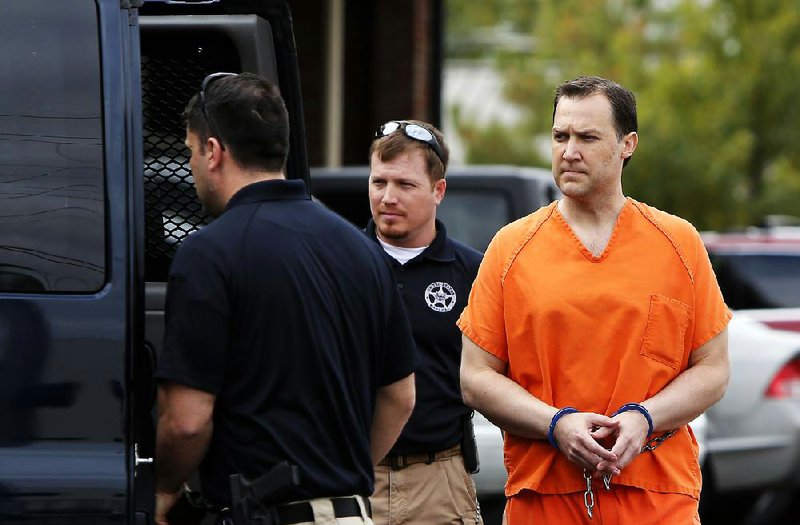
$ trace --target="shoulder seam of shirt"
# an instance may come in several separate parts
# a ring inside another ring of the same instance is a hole
[[[544,222],[550,218],[556,206],[558,201],[555,201],[545,208],[541,208],[527,217],[533,218],[533,224],[526,230],[525,234],[516,246],[510,255],[507,259],[500,276],[501,287],[504,284],[506,276],[517,257],[519,253],[538,231]]]
[[[656,218],[652,211],[648,206],[633,199],[630,199],[632,203],[648,221],[656,227],[669,241],[672,245],[684,266],[693,285],[694,285],[695,281],[694,271],[687,258],[681,245],[663,223]]]

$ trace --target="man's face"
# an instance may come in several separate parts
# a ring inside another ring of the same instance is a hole
[[[621,192],[621,175],[623,160],[632,154],[635,147],[635,133],[631,133],[619,140],[613,124],[610,104],[605,95],[597,94],[582,99],[572,98],[561,98],[556,108],[552,133],[552,170],[557,185],[566,196],[579,199],[589,197],[615,194]]]
[[[200,140],[198,135],[187,128],[185,143],[190,152],[189,164],[191,169],[198,198],[206,212],[215,218],[220,215],[222,211],[217,203],[218,199],[214,190],[214,186],[208,171],[208,162],[207,155],[209,152],[208,148],[201,148]]]
[[[412,149],[387,162],[383,162],[373,153],[370,164],[369,195],[372,215],[379,237],[387,243],[402,247],[420,247],[429,245],[435,235],[436,208],[444,196],[446,185],[445,179],[432,183],[427,172],[424,154],[420,149]]]

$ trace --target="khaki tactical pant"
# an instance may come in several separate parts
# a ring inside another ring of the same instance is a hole
[[[375,490],[371,500],[374,525],[448,525],[481,524],[474,482],[465,469],[461,454],[437,460],[429,464],[424,463],[416,463],[395,471],[390,466],[377,466],[375,472]]]

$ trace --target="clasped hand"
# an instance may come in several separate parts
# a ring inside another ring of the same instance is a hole
[[[618,475],[640,452],[647,436],[648,428],[647,420],[640,414],[634,411],[619,413],[613,417],[587,412],[581,412],[565,415],[558,422],[553,433],[560,451],[571,461],[583,469],[595,472],[596,476],[611,475]]]

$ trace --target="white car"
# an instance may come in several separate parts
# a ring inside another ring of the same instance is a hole
[[[479,499],[503,497],[507,473],[504,463],[503,440],[502,431],[480,413],[476,411],[473,419],[475,435],[478,447],[478,453],[480,464],[480,471],[473,475]]]
[[[726,394],[720,402],[707,411],[708,419],[707,454],[704,467],[704,491],[701,500],[705,514],[724,517],[740,516],[750,513],[761,523],[768,517],[759,515],[764,512],[779,514],[785,510],[800,489],[800,333],[771,329],[742,311],[735,313],[729,327],[729,350],[731,366],[731,378]]]
[[[501,430],[489,421],[480,413],[476,411],[473,418],[474,428],[480,465],[480,471],[473,476],[484,522],[487,525],[500,525],[505,504],[504,490],[507,477],[504,461],[503,438]]]

